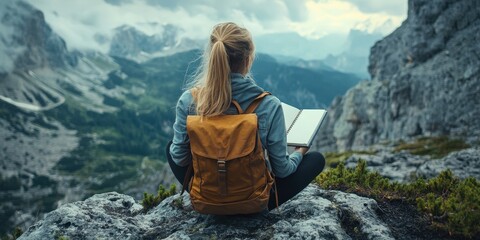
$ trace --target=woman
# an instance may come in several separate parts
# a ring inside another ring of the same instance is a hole
[[[186,121],[187,115],[214,116],[224,114],[237,114],[236,108],[231,106],[232,99],[236,100],[243,110],[264,90],[258,86],[249,75],[254,57],[254,46],[249,31],[232,23],[223,23],[215,26],[210,37],[210,43],[204,54],[203,63],[191,88],[183,93],[179,99],[176,108],[176,120],[173,126],[174,132],[173,140],[167,147],[167,158],[173,172],[179,182],[183,182],[188,166],[191,161],[191,155],[190,144],[186,128]],[[260,138],[263,148],[267,150],[268,155],[275,178],[279,205],[292,198],[308,185],[324,168],[325,160],[319,152],[307,152],[309,148],[297,148],[292,154],[288,155],[287,151],[286,132],[283,112],[280,100],[273,95],[266,96],[255,111],[258,117]],[[275,194],[271,194],[268,207],[270,210],[276,207]],[[191,91],[194,87],[196,91],[196,104],[193,104],[193,99]]]

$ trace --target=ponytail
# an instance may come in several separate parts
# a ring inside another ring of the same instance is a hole
[[[211,116],[220,115],[228,109],[232,100],[231,85],[229,80],[230,72],[228,57],[224,43],[221,41],[216,41],[212,47],[208,64],[208,68],[206,72],[205,85],[204,87],[199,89],[197,96],[196,109],[198,115],[205,116]]]
[[[203,61],[203,65],[197,73],[193,88],[195,88],[196,94],[196,110],[197,114],[203,117],[214,116],[220,115],[228,109],[232,100],[232,92],[230,78],[231,71],[241,71],[245,70],[246,61],[248,60],[251,65],[253,56],[253,43],[248,30],[239,27],[233,23],[224,23],[216,26],[211,34],[209,48],[204,52]]]

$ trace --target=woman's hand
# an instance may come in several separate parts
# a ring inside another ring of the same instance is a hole
[[[303,155],[305,155],[309,149],[310,148],[304,147],[295,147],[295,151],[297,151],[301,153]]]

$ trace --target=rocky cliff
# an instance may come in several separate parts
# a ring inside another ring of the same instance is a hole
[[[65,42],[56,34],[52,30],[45,22],[43,13],[30,5],[21,1],[2,1],[0,4],[0,27],[2,34],[0,45],[0,53],[1,59],[0,73],[6,73],[10,72],[14,69],[26,69],[34,67],[64,67],[68,65],[74,65],[76,61],[76,57],[67,51]]]
[[[319,145],[324,150],[339,151],[351,149],[359,149],[381,142],[389,142],[421,136],[445,135],[464,139],[470,143],[478,142],[480,134],[480,69],[480,2],[475,0],[442,0],[438,1],[422,0],[409,0],[408,17],[398,29],[372,47],[368,69],[372,79],[360,83],[341,97],[334,100],[330,108],[329,116],[322,129]]]
[[[0,4],[0,29],[2,33],[0,44],[0,77],[2,88],[0,88],[0,99],[6,101],[19,104],[20,106],[33,105],[38,108],[54,106],[63,100],[60,94],[49,86],[46,86],[39,81],[32,71],[34,69],[64,68],[76,65],[78,59],[76,55],[68,52],[65,43],[46,23],[42,12],[34,8],[30,5],[21,1],[2,1]]]

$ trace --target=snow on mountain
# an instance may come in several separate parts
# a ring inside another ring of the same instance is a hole
[[[134,27],[125,25],[119,27],[115,29],[115,33],[111,41],[109,54],[113,56],[121,57],[136,61],[137,62],[144,62],[153,58],[163,56],[171,55],[175,53],[189,50],[202,48],[200,41],[198,41],[182,37],[182,30],[175,26],[170,24],[163,25],[162,31],[158,33],[150,35],[139,30]]]

